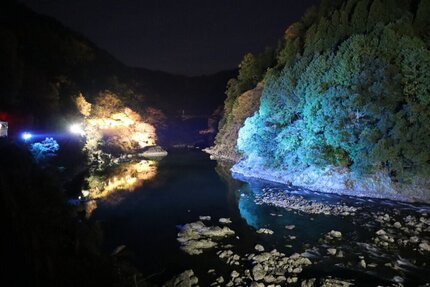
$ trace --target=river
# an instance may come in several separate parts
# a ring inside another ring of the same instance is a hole
[[[165,158],[158,162],[153,176],[147,177],[131,190],[118,190],[97,201],[97,207],[92,211],[90,219],[101,223],[104,235],[104,248],[109,253],[121,244],[126,246],[124,253],[145,276],[150,276],[152,281],[159,284],[187,269],[193,269],[201,286],[209,286],[219,275],[226,279],[222,286],[227,282],[233,269],[239,271],[252,267],[252,263],[244,256],[256,252],[253,247],[259,243],[268,251],[275,249],[289,256],[295,252],[306,254],[313,263],[298,274],[298,287],[304,278],[331,278],[349,279],[357,286],[391,285],[399,283],[409,286],[418,286],[430,282],[430,252],[420,250],[417,244],[430,241],[430,206],[399,203],[386,200],[377,200],[340,196],[311,192],[298,188],[256,180],[236,179],[230,174],[228,164],[210,160],[208,155],[198,150],[174,150]],[[189,255],[180,249],[177,234],[185,224],[198,221],[200,216],[210,216],[211,220],[204,224],[223,226],[218,222],[218,218],[230,218],[233,223],[226,225],[235,231],[235,235],[222,241],[217,247],[207,250],[199,255]],[[304,201],[304,206],[315,203],[332,206],[341,204],[357,208],[354,216],[315,214],[293,208],[287,209],[264,203],[263,194],[285,194]],[[242,258],[239,266],[229,265],[216,254],[230,243],[231,249]],[[382,228],[395,241],[384,246],[375,242],[376,232]],[[342,236],[339,240],[327,239],[326,234],[333,230],[341,232]],[[416,244],[406,242],[402,247],[401,241],[415,235],[420,239]],[[259,228],[267,228],[274,231],[273,235],[256,233]],[[409,229],[397,230],[391,223],[398,222],[404,227],[409,225]],[[337,255],[327,254],[329,248],[336,249]],[[405,220],[409,214],[417,221]],[[207,272],[214,268],[216,275]]]

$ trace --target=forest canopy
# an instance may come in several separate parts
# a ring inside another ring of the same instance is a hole
[[[263,80],[265,84],[258,111],[246,120],[239,132],[237,147],[250,161],[255,159],[267,167],[289,170],[298,170],[311,166],[334,166],[347,167],[357,174],[371,173],[377,170],[387,171],[395,180],[406,180],[411,174],[430,175],[430,145],[430,53],[429,48],[430,0],[350,0],[346,1],[322,1],[319,7],[310,8],[300,21],[291,25],[286,31],[284,38],[275,53],[273,62],[265,61],[265,54],[252,58],[248,54],[243,60],[238,78],[231,81],[228,87],[224,121],[220,124],[222,130],[228,120],[236,95],[244,90],[236,83],[251,83],[255,85],[257,80]],[[264,63],[264,68],[255,73],[246,72],[257,63]]]

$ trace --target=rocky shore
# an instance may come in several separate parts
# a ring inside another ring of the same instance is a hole
[[[342,202],[324,203],[318,200],[313,200],[275,188],[262,188],[262,192],[253,199],[257,205],[269,205],[276,208],[276,213],[271,214],[275,220],[284,218],[279,208],[285,209],[286,212],[305,218],[332,216],[339,217],[350,225],[355,225],[354,230],[342,231],[333,229],[320,235],[319,239],[311,244],[305,243],[299,248],[291,249],[292,245],[285,245],[290,252],[266,247],[270,239],[280,235],[288,242],[287,238],[306,241],[296,230],[313,227],[307,224],[286,225],[281,229],[273,229],[277,224],[253,229],[258,240],[253,249],[243,249],[238,244],[238,233],[230,227],[235,225],[230,218],[213,218],[207,215],[199,217],[198,221],[186,224],[180,228],[177,239],[182,250],[189,255],[198,256],[212,249],[217,251],[208,252],[209,256],[215,256],[228,267],[228,273],[218,269],[200,270],[196,271],[189,269],[168,281],[164,286],[243,286],[266,287],[294,286],[311,287],[321,286],[330,287],[363,285],[352,274],[356,272],[372,275],[378,274],[378,284],[369,286],[428,286],[411,282],[411,272],[420,276],[417,282],[430,282],[430,277],[427,273],[430,255],[430,212],[428,207],[415,208],[403,203],[403,209],[388,205],[376,210],[366,205],[372,200],[362,200],[362,207],[348,205]],[[352,277],[310,276],[315,268],[323,271],[326,265],[335,266]],[[362,235],[356,233],[358,229],[362,229]],[[199,280],[200,276],[207,280]],[[211,283],[203,283],[209,279]]]
[[[187,253],[191,255],[197,255],[203,253],[203,250],[212,248],[218,245],[217,241],[223,238],[231,236],[236,233],[228,227],[210,226],[206,226],[201,220],[196,222],[187,224],[183,226],[181,230],[178,234],[178,240],[181,244],[181,249]]]
[[[360,208],[352,206],[348,206],[344,204],[326,204],[318,202],[311,200],[306,200],[303,196],[291,195],[284,192],[275,192],[268,190],[263,189],[264,193],[260,194],[256,196],[255,201],[258,204],[268,204],[274,206],[285,208],[291,210],[299,211],[310,214],[338,215],[349,216],[349,215],[353,216]]]
[[[181,244],[181,249],[190,255],[198,255],[211,248],[218,248],[217,256],[228,265],[232,266],[232,270],[229,277],[218,276],[210,286],[267,286],[279,286],[298,282],[298,276],[304,269],[312,264],[310,259],[298,253],[287,255],[274,249],[266,253],[264,246],[257,244],[254,250],[242,256],[233,251],[234,246],[230,244],[221,244],[221,241],[228,237],[235,235],[235,232],[226,226],[207,226],[201,221],[191,223],[185,224],[178,234],[178,240]],[[187,270],[165,283],[165,287],[176,286],[196,286],[198,280],[195,276],[193,270]],[[264,234],[271,235],[275,232],[266,228],[262,228],[256,231],[257,234]],[[232,221],[221,218],[217,221],[221,224],[230,224]],[[210,220],[210,216],[201,216],[200,219]],[[216,270],[208,270],[209,274],[216,274]]]
[[[315,167],[308,167],[307,169],[297,172],[291,172],[266,168],[257,161],[252,161],[245,159],[235,164],[231,170],[234,175],[251,178],[255,178],[307,188],[316,191],[361,197],[381,198],[407,202],[417,202],[430,203],[430,179],[415,178],[409,184],[402,184],[391,180],[389,176],[381,172],[370,175],[358,177],[347,170],[338,168],[328,167],[324,169],[319,169]]]

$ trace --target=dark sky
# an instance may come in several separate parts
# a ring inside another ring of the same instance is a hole
[[[315,0],[155,0],[21,0],[37,12],[52,16],[67,26],[84,35],[127,65],[190,75],[207,74],[236,67],[245,53],[262,51],[266,46],[273,46],[282,35],[288,25],[301,18],[307,7],[318,1]]]

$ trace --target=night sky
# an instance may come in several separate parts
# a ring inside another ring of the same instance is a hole
[[[165,71],[173,73],[190,75],[207,74],[236,67],[245,53],[262,51],[266,46],[274,46],[281,37],[288,25],[299,19],[308,7],[317,2],[316,0],[153,0],[71,0],[21,0],[36,11],[52,16],[67,26],[84,35],[127,65]]]

